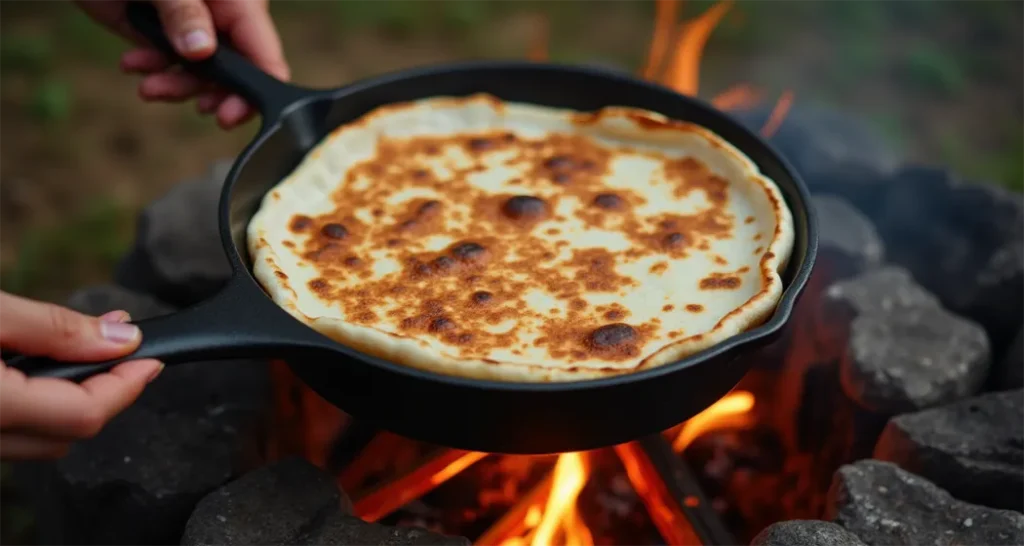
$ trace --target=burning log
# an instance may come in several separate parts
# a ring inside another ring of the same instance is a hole
[[[673,453],[670,445],[655,435],[635,442],[642,450],[649,468],[656,472],[674,502],[670,505],[681,511],[692,533],[699,539],[699,543],[707,546],[737,544],[736,538],[725,528],[722,519],[714,509],[699,484],[698,478],[687,463]]]
[[[364,497],[355,502],[355,514],[364,520],[372,522],[379,520],[411,501],[418,498],[485,457],[486,453],[473,452],[451,449],[443,449],[418,466],[415,470],[383,485]]]
[[[540,518],[540,507],[544,504],[550,493],[553,482],[553,474],[548,473],[543,479],[500,519],[483,533],[475,542],[476,545],[483,546],[506,544],[508,540],[519,537],[526,532],[528,528],[536,526]]]

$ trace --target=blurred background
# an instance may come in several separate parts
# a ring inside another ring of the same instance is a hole
[[[0,286],[4,290],[58,302],[76,287],[108,278],[114,264],[132,241],[136,211],[175,183],[204,173],[211,161],[234,156],[254,132],[256,123],[226,134],[190,104],[145,104],[136,97],[136,78],[120,75],[116,64],[125,44],[88,20],[67,1],[0,1]],[[738,84],[756,85],[770,102],[789,89],[796,105],[821,104],[869,121],[887,143],[909,160],[946,165],[962,175],[1020,190],[1024,176],[1024,67],[1024,3],[1018,1],[773,1],[737,1],[709,36],[700,70],[699,96],[709,99]],[[413,1],[280,1],[270,2],[297,82],[309,86],[334,86],[395,69],[453,59],[526,57],[546,32],[551,61],[604,64],[635,72],[643,65],[652,37],[655,1],[523,1],[449,0]],[[16,542],[32,520],[7,502],[3,511],[3,543]],[[683,2],[680,17],[694,17],[711,7],[712,1]]]

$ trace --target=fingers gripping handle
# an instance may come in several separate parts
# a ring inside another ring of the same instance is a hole
[[[229,46],[224,36],[218,37],[218,48],[211,56],[199,61],[188,60],[179,54],[167,37],[155,6],[151,2],[131,1],[127,3],[127,17],[133,28],[163,53],[197,76],[211,80],[242,96],[257,107],[265,119],[276,119],[288,106],[307,95],[309,91],[283,82],[266,73]]]

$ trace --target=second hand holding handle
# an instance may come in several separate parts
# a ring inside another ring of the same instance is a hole
[[[289,105],[310,92],[303,89],[278,80],[258,67],[231,47],[222,36],[218,36],[218,47],[211,56],[199,61],[192,61],[179,54],[167,37],[155,6],[149,1],[128,1],[126,9],[126,16],[132,27],[156,48],[190,72],[202,78],[211,80],[240,95],[260,110],[265,120],[277,116]]]

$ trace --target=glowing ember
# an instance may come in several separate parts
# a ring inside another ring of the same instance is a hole
[[[692,441],[703,433],[712,430],[726,428],[748,428],[753,422],[754,395],[745,391],[738,391],[729,394],[705,410],[689,420],[682,426],[672,445],[674,451],[681,452],[689,446]]]

